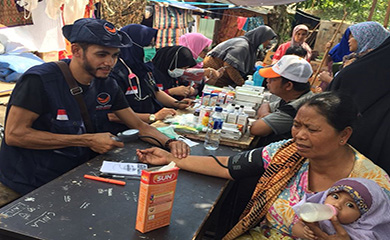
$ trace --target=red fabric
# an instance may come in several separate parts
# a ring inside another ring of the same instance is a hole
[[[247,18],[245,17],[238,17],[237,20],[237,28],[240,30],[242,30],[247,20]]]
[[[280,60],[285,54],[286,50],[290,47],[291,43],[291,41],[285,43],[280,45],[276,51],[273,57],[272,61],[274,62]]]

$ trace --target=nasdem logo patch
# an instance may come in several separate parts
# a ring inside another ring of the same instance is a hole
[[[104,29],[109,33],[113,35],[115,35],[117,32],[114,25],[110,23],[105,23],[104,25]]]
[[[104,92],[100,93],[99,93],[97,97],[97,102],[102,105],[104,105],[110,102],[111,97],[108,93]]]

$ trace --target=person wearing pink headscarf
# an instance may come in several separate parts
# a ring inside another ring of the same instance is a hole
[[[191,50],[193,57],[196,61],[197,64],[191,68],[187,69],[187,72],[182,76],[182,80],[186,80],[186,81],[195,83],[194,88],[197,89],[197,93],[200,93],[203,88],[204,80],[207,82],[209,80],[216,80],[222,76],[224,69],[217,70],[213,68],[209,67],[207,68],[203,68],[203,58],[205,57],[212,42],[213,41],[200,33],[188,33],[183,35],[179,39],[179,45],[184,46]]]
[[[203,34],[199,33],[188,33],[181,36],[180,35],[179,41],[179,45],[185,46],[191,50],[193,57],[197,62],[197,65],[194,66],[194,68],[202,68],[203,66],[203,56],[204,58],[207,52],[207,48],[211,46],[212,40],[204,36]]]
[[[272,64],[273,64],[280,60],[283,55],[285,55],[287,49],[291,46],[300,46],[304,48],[307,52],[305,59],[308,61],[310,61],[312,49],[311,50],[310,46],[305,42],[307,35],[308,37],[309,29],[306,25],[301,24],[296,26],[293,30],[292,37],[291,41],[281,44],[276,51],[274,55],[272,60]]]

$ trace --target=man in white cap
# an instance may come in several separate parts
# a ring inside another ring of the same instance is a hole
[[[15,86],[7,110],[5,129],[5,134],[0,151],[0,206],[52,180],[79,165],[87,161],[97,153],[105,153],[115,148],[124,146],[123,142],[116,141],[113,134],[109,133],[106,128],[108,124],[107,112],[112,111],[130,128],[134,128],[139,130],[140,135],[153,137],[178,157],[186,157],[189,152],[189,147],[183,142],[170,139],[138,118],[129,106],[121,90],[109,74],[116,63],[120,52],[120,48],[131,46],[132,42],[130,38],[126,33],[116,30],[112,24],[104,20],[83,18],[63,27],[63,34],[71,43],[73,58],[64,60],[65,69],[69,69],[70,73],[68,78],[61,71],[59,65],[53,62],[45,63],[29,69],[21,78]],[[75,95],[80,96],[88,114],[83,115],[82,104],[75,100]],[[77,86],[70,89],[66,79],[72,79]],[[147,140],[156,145],[157,141]]]
[[[310,85],[308,81],[313,72],[310,64],[303,58],[293,55],[284,55],[277,63],[271,67],[263,68],[259,70],[260,75],[267,79],[267,87],[271,93],[279,97],[279,100],[269,103],[263,103],[258,110],[257,115],[258,119],[251,125],[250,133],[256,136],[260,136],[257,146],[264,146],[271,142],[292,137],[291,136],[291,129],[295,115],[300,104],[313,94],[310,90]]]

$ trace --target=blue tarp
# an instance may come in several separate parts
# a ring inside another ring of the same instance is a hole
[[[185,3],[181,2],[166,0],[150,0],[148,1],[163,3],[168,3],[170,6],[183,9],[196,11],[201,12],[206,12],[206,10],[197,7],[190,4]]]
[[[6,53],[0,55],[0,81],[7,82],[16,82],[23,73],[31,67],[37,65],[44,63],[44,61],[32,53],[25,52],[21,53]]]

